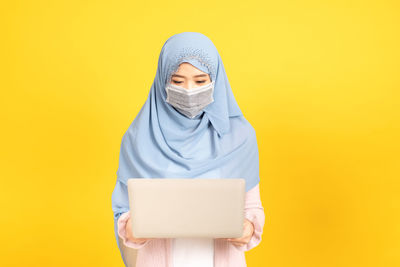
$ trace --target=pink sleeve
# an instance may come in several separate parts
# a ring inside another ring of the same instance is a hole
[[[127,239],[126,234],[126,224],[128,220],[130,217],[130,211],[129,211],[122,214],[121,215],[118,220],[118,234],[121,238],[122,239],[125,246],[136,249],[139,249],[146,245],[150,240],[147,240],[143,243],[135,243]]]
[[[246,245],[242,246],[238,246],[234,245],[238,250],[243,251],[247,251],[253,248],[258,245],[261,241],[262,234],[265,221],[264,209],[262,205],[260,197],[259,184],[258,184],[246,193],[245,202],[245,218],[252,222],[254,226],[254,231],[253,235],[250,240]]]

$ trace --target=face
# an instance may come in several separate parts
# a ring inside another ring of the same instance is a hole
[[[177,85],[182,87],[188,90],[211,83],[210,75],[204,72],[203,72],[195,67],[189,63],[185,62],[184,62],[182,63],[181,63],[178,69],[171,77],[171,84]]]

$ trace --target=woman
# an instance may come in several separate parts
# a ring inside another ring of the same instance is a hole
[[[117,181],[112,196],[112,206],[114,214],[115,232],[118,245],[121,250],[118,237],[121,237],[125,245],[138,250],[136,267],[159,266],[177,267],[186,266],[219,267],[223,266],[236,267],[246,267],[244,252],[260,244],[265,218],[259,192],[259,167],[258,150],[255,131],[243,115],[233,95],[220,55],[211,40],[203,34],[195,32],[184,32],[172,36],[164,43],[159,57],[157,73],[146,101],[122,138]],[[127,189],[127,178],[151,178],[172,177],[189,179],[198,178],[244,178],[246,182],[245,218],[242,237],[229,239],[171,238],[145,239],[132,236]]]

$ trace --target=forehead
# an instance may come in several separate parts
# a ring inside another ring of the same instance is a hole
[[[175,76],[175,74],[179,74],[186,75],[184,74],[195,75],[200,75],[202,74],[203,76],[208,75],[207,73],[197,68],[191,64],[186,62],[182,62],[176,72],[173,73],[172,76]]]

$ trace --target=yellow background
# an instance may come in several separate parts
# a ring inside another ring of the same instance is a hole
[[[191,1],[11,1],[0,3],[1,40],[0,45],[0,100],[1,142],[0,175],[1,227],[0,266],[123,266],[114,236],[111,194],[115,184],[121,138],[145,101],[156,72],[158,56],[162,46],[169,36],[184,31],[196,31],[205,34],[214,42],[223,60],[235,97],[246,117],[256,130],[260,154],[261,196],[266,215],[263,239],[260,245],[246,253],[248,266],[292,267],[335,266],[400,266],[400,112],[399,1],[370,1],[260,1],[249,0],[241,2]]]

